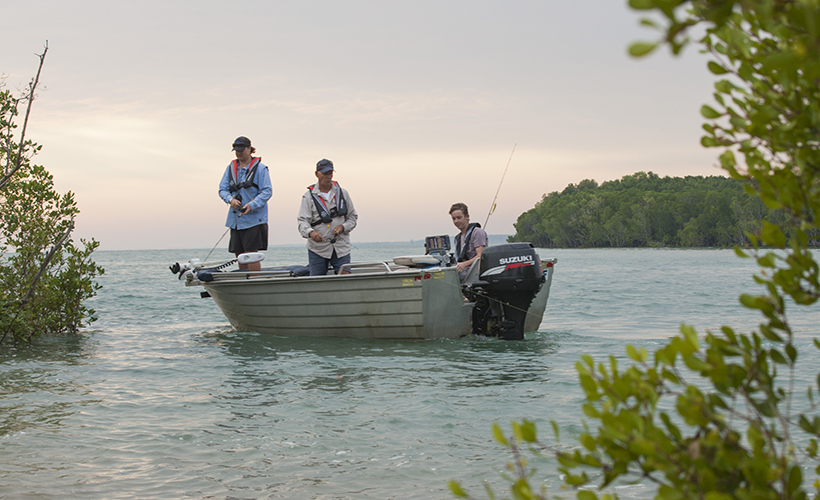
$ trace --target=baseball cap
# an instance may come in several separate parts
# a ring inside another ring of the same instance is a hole
[[[243,151],[247,147],[251,147],[251,141],[247,137],[241,136],[234,141],[232,149],[238,151]]]
[[[316,167],[316,171],[323,173],[334,170],[333,162],[327,159],[323,159],[318,162]]]

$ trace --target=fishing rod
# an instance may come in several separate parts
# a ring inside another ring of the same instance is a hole
[[[490,217],[493,214],[496,207],[496,201],[502,184],[513,155],[516,147],[518,143],[515,143],[510,156],[507,163],[500,182],[489,212],[485,221],[483,228],[486,232],[487,228],[487,224]]]

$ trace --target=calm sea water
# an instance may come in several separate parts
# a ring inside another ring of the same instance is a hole
[[[731,250],[541,250],[542,257],[558,257],[549,305],[539,331],[516,343],[480,338],[420,342],[286,338],[234,331],[210,299],[200,299],[197,288],[185,288],[166,268],[174,261],[206,256],[207,250],[153,251],[102,251],[95,255],[107,272],[100,280],[104,287],[92,302],[100,319],[80,335],[44,339],[32,346],[0,352],[0,498],[147,498],[451,499],[445,483],[455,478],[477,494],[484,479],[505,492],[505,484],[497,475],[509,458],[492,440],[490,425],[523,418],[535,420],[544,434],[551,435],[549,419],[556,420],[562,429],[562,446],[571,447],[581,424],[581,395],[573,365],[584,352],[604,361],[610,354],[622,359],[628,342],[655,350],[686,321],[701,330],[729,324],[748,331],[760,320],[737,304],[740,291],[755,292],[752,261],[738,259]],[[796,387],[807,387],[816,373],[818,353],[810,344],[820,329],[820,311],[814,307],[793,315],[802,357]],[[385,244],[354,247],[355,261],[419,253],[417,246]],[[306,262],[305,248],[283,247],[269,250],[267,263],[286,264]],[[548,458],[537,465],[548,485],[558,488],[556,464]],[[618,489],[623,498],[648,498],[652,489],[638,485]]]

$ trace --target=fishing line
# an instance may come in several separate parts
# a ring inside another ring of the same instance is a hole
[[[507,163],[500,182],[489,212],[485,221],[483,228],[486,233],[487,225],[488,221],[491,215],[493,214],[496,207],[496,201],[502,184],[516,147],[518,143],[515,143],[510,156]]]
[[[225,232],[222,235],[214,246],[209,253],[203,260],[203,262],[207,262],[207,261],[211,254],[219,244],[227,233],[229,232],[230,228],[227,228]]]

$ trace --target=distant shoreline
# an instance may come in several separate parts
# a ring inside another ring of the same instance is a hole
[[[412,245],[424,249],[424,239],[415,239],[415,240],[380,242],[363,242],[353,241],[353,245],[357,247],[383,245],[381,246],[405,246]],[[138,251],[154,251],[177,250],[211,250],[211,248],[157,248],[135,249],[99,249],[94,252]],[[507,234],[489,234],[488,236],[490,245],[504,244],[511,235]],[[288,244],[269,244],[269,249],[274,248],[302,248],[306,245],[303,243],[290,243]],[[227,250],[227,244],[226,242],[223,249]],[[449,235],[451,238],[451,245],[453,235]]]

